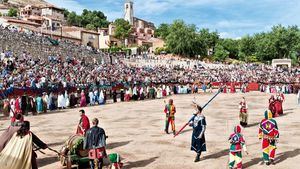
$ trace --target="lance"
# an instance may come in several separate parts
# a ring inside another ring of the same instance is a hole
[[[194,114],[192,118],[190,118],[190,120],[177,132],[174,136],[174,138],[180,134],[184,129],[187,125],[189,125],[190,122],[194,119],[195,115]],[[220,88],[218,92],[201,108],[203,109],[216,97],[222,92],[222,88]],[[195,101],[194,103],[196,104]]]

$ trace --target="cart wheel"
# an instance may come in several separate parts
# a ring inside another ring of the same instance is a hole
[[[67,169],[72,169],[72,164],[71,157],[69,155],[66,160],[67,160],[66,163],[66,165]]]

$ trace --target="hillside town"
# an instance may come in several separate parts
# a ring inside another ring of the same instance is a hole
[[[70,41],[76,43],[76,44],[90,47],[96,50],[104,49],[108,49],[113,46],[120,46],[123,40],[115,38],[114,33],[116,27],[112,21],[107,28],[95,28],[98,30],[91,30],[81,27],[68,25],[66,16],[64,16],[64,9],[45,2],[46,3],[38,5],[32,4],[28,5],[22,4],[14,4],[1,2],[0,7],[0,25],[5,28],[19,32],[29,32],[49,37],[54,40],[61,41]],[[148,46],[148,52],[153,52],[156,48],[163,47],[164,43],[162,39],[154,38],[154,32],[155,28],[154,24],[134,16],[134,5],[132,1],[124,1],[124,20],[128,21],[132,28],[130,35],[126,40],[125,47],[129,47],[133,52],[133,54],[136,54],[138,46]],[[9,16],[9,10],[15,9],[17,12],[16,16],[12,17]]]

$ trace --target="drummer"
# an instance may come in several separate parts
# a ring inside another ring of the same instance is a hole
[[[97,167],[98,165],[98,169],[102,169],[103,165],[103,158],[107,157],[105,148],[106,146],[106,137],[105,132],[103,128],[98,127],[99,120],[96,118],[95,117],[92,121],[93,127],[89,129],[86,133],[84,141],[84,149],[88,149],[89,151],[89,156],[91,169],[94,169],[96,165]]]

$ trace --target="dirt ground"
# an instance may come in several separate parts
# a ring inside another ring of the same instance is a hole
[[[252,92],[245,94],[221,94],[203,111],[207,121],[206,139],[207,141],[207,152],[203,154],[201,161],[197,163],[193,162],[195,156],[194,152],[190,151],[190,145],[192,130],[188,128],[176,138],[163,132],[164,122],[164,116],[163,112],[164,104],[164,99],[138,102],[120,103],[84,108],[90,120],[95,117],[100,118],[100,126],[104,128],[109,137],[107,141],[108,145],[108,153],[118,153],[124,158],[125,168],[170,169],[194,169],[198,168],[205,169],[227,169],[229,144],[227,140],[235,125],[239,123],[238,114],[238,105],[241,100],[242,96],[245,96],[249,107],[249,127],[242,131],[245,137],[248,147],[249,155],[244,154],[243,163],[244,168],[255,169],[263,169],[261,147],[257,136],[258,132],[258,123],[263,118],[263,114],[268,104],[268,99],[270,95],[257,92]],[[276,119],[279,127],[280,135],[275,166],[270,166],[267,168],[280,169],[294,169],[299,168],[297,162],[300,162],[300,107],[296,103],[296,95],[286,95],[286,100],[284,104],[284,115]],[[52,148],[59,150],[69,136],[75,133],[79,118],[79,108],[58,111],[36,116],[29,116],[26,119],[31,121],[32,126],[31,130]],[[198,94],[196,95],[177,95],[172,97],[177,108],[176,121],[176,129],[178,130],[191,116],[195,109],[190,106],[194,97],[202,105],[206,103],[213,94]],[[45,155],[38,153],[38,162],[41,169],[58,169],[63,168],[57,159],[55,153],[45,149]],[[2,129],[9,124],[8,119],[0,122]]]

